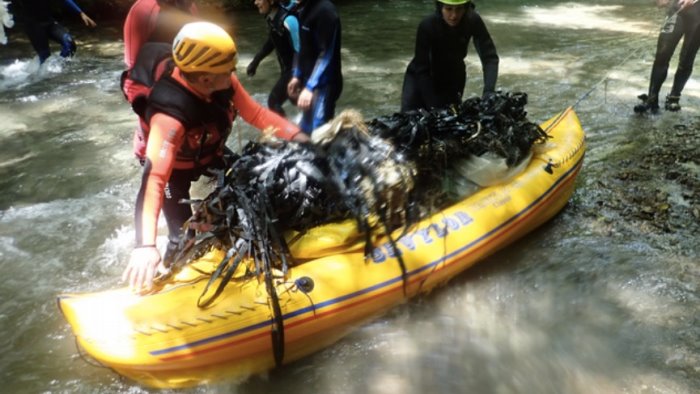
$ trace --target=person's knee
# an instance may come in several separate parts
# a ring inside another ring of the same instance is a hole
[[[285,112],[282,105],[283,101],[281,100],[276,96],[272,94],[268,97],[268,108],[269,108],[274,112],[284,117],[285,117]]]
[[[77,49],[75,42],[72,37],[69,33],[64,33],[61,38],[61,50],[60,55],[65,58],[66,57],[72,57],[75,53]]]

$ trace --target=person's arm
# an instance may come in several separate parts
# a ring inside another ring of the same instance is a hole
[[[86,26],[91,27],[95,27],[96,23],[86,14],[82,11],[78,5],[72,0],[64,0],[65,5],[72,10],[81,17],[81,18]]]
[[[480,58],[482,64],[484,85],[483,90],[483,94],[491,93],[495,91],[498,74],[499,60],[495,45],[481,17],[474,10],[470,22],[474,32],[474,46]]]
[[[160,9],[156,1],[151,2],[137,1],[130,9],[125,20],[123,28],[124,52],[124,61],[128,69],[134,65],[139,51],[151,35],[155,27],[158,13]]]
[[[260,130],[263,130],[272,126],[275,130],[275,135],[286,140],[299,140],[304,138],[305,134],[301,133],[299,127],[277,114],[261,105],[251,97],[249,93],[245,90],[236,76],[232,73],[231,79],[234,92],[233,101],[234,106],[238,111],[241,117],[248,123]]]
[[[432,57],[432,18],[425,18],[419,25],[416,35],[414,55],[411,64],[412,69],[418,89],[422,95],[422,99],[428,108],[439,106],[439,101],[435,91],[434,77],[435,67]]]
[[[260,62],[271,53],[274,51],[274,44],[271,37],[268,34],[268,38],[263,46],[254,57],[247,67],[246,72],[248,76],[255,76],[257,68]]]
[[[289,33],[291,40],[292,47],[295,54],[298,54],[300,50],[300,46],[299,23],[297,17],[293,15],[288,15],[283,22],[285,27]]]
[[[299,24],[298,19],[294,16],[290,16],[285,19],[285,26],[288,30],[290,34],[294,51],[292,62],[292,77],[288,83],[287,88],[287,93],[291,99],[297,99],[301,89],[301,72],[299,66],[300,49],[301,47],[300,41]]]
[[[313,70],[310,76],[306,82],[305,89],[312,91],[317,87],[322,76],[328,72],[332,60],[335,53],[335,46],[339,43],[337,38],[340,33],[340,22],[339,17],[335,14],[327,13],[319,17],[316,35],[319,39],[319,47],[320,51]]]
[[[161,258],[156,246],[157,224],[162,206],[165,186],[171,174],[175,161],[177,152],[184,139],[185,131],[181,123],[168,115],[157,113],[152,117],[141,184],[137,197],[135,209],[135,226],[136,242],[128,264],[122,276],[123,280],[127,280],[133,290],[141,292],[150,288]]]
[[[684,10],[692,5],[696,3],[697,0],[679,0],[678,3],[679,10]]]
[[[336,47],[339,43],[338,37],[340,33],[340,20],[336,13],[327,12],[319,16],[315,34],[318,40],[319,49],[319,53],[312,71],[297,99],[297,107],[304,111],[310,110],[313,100],[313,92],[319,85],[324,76],[330,72],[330,66],[336,53]]]

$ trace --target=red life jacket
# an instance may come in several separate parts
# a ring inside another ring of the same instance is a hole
[[[170,76],[175,67],[172,58],[170,45],[165,43],[149,42],[142,47],[132,68],[122,73],[121,85],[125,98],[131,105],[133,110],[139,117],[140,124],[134,136],[134,153],[140,159],[144,158],[148,138],[150,118],[156,113],[163,113],[179,120],[186,129],[186,138],[177,154],[177,161],[181,163],[191,163],[193,167],[198,165],[199,161],[217,154],[222,154],[225,142],[229,135],[236,112],[231,102],[233,95],[233,88],[214,92],[211,102],[206,102],[195,95]]]

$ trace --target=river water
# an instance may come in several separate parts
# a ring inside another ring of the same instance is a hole
[[[400,307],[325,350],[269,374],[238,382],[225,382],[173,392],[254,393],[692,393],[700,391],[700,283],[698,204],[697,126],[700,122],[700,78],[692,77],[684,93],[682,112],[639,117],[631,113],[637,94],[645,92],[658,28],[664,14],[646,2],[615,0],[577,2],[492,0],[476,2],[496,42],[501,59],[499,88],[529,93],[529,119],[541,122],[574,103],[587,133],[589,151],[571,203],[552,221],[433,292]],[[41,393],[154,392],[85,362],[77,353],[74,339],[54,303],[57,293],[115,288],[133,241],[132,210],[141,171],[129,148],[135,119],[117,87],[123,52],[119,27],[104,22],[96,34],[73,26],[80,45],[77,57],[67,62],[53,57],[40,69],[23,35],[14,30],[8,46],[0,47],[0,328],[0,385],[6,393]],[[403,72],[411,57],[416,25],[433,7],[431,1],[362,0],[342,2],[344,91],[338,108],[357,108],[368,118],[397,111]],[[263,41],[265,23],[251,11],[220,20],[235,26],[242,71]],[[252,79],[239,72],[244,85],[262,103],[277,74],[276,62],[270,56]],[[473,49],[468,57],[469,79],[466,96],[481,92],[479,61]],[[253,131],[239,123],[234,130],[244,136]],[[676,157],[659,168],[654,157]],[[245,139],[233,136],[229,144],[235,150]]]

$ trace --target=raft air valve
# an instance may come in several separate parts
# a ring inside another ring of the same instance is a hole
[[[295,280],[296,287],[305,294],[311,292],[314,288],[314,283],[312,279],[308,277],[302,277]]]

